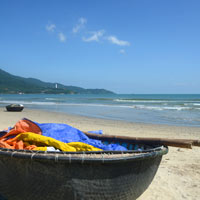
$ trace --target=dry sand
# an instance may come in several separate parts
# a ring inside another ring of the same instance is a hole
[[[162,125],[157,125],[138,123],[133,123],[118,121],[99,119],[65,114],[38,110],[32,110],[26,109],[22,112],[6,112],[4,108],[0,108],[0,130],[12,126],[20,119],[24,117],[42,123],[52,122],[55,123],[66,123],[83,131],[103,129],[104,134],[111,134],[132,136],[145,137],[179,138],[200,139],[200,128],[194,127],[182,127]],[[153,181],[146,191],[138,200],[179,200],[183,199],[192,200],[200,200],[200,147],[193,147],[193,149],[182,149],[173,147],[169,147],[169,153],[163,157],[161,164]]]

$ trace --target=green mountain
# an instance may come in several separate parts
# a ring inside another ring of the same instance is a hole
[[[37,93],[58,94],[62,93],[67,94],[114,94],[112,93],[114,92],[103,89],[85,89],[80,87],[72,86],[66,86],[59,83],[54,83],[44,82],[38,79],[32,78],[25,78],[18,76],[13,75],[7,72],[0,69],[0,93],[14,94],[19,93]]]

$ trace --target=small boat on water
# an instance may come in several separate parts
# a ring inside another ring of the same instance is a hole
[[[21,104],[11,104],[6,106],[7,111],[11,111],[20,112],[24,109],[24,106]]]
[[[168,152],[168,147],[163,144],[139,142],[122,137],[105,137],[103,135],[101,140],[104,144],[117,143],[127,147],[128,151],[105,151],[71,152],[48,152],[40,151],[20,150],[0,148],[0,200],[42,200],[46,199],[51,200],[106,200],[110,199],[121,200],[132,200],[136,199],[146,190],[153,179],[157,171],[163,155]],[[91,138],[100,137],[93,134],[85,134]]]

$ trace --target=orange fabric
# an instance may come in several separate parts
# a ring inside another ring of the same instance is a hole
[[[19,121],[15,124],[15,125],[13,129],[12,129],[7,133],[4,136],[0,137],[0,148],[17,149],[26,149],[31,150],[35,148],[37,146],[33,145],[26,146],[22,140],[18,141],[14,138],[10,139],[6,139],[10,136],[15,135],[21,134],[19,133],[31,132],[42,135],[41,129],[34,123],[28,120],[24,119],[23,119]]]
[[[36,148],[38,146],[34,145],[30,145],[24,148],[24,149],[28,150],[32,150]]]
[[[0,146],[1,148],[16,149],[24,149],[24,145],[23,141],[14,141],[11,143],[7,143],[7,141],[0,140]]]
[[[30,121],[25,119],[18,121],[15,125],[13,129],[2,137],[2,138],[6,138],[11,135],[16,135],[20,133],[29,132],[31,132],[36,133],[41,135],[42,133],[40,129],[37,125]]]
[[[22,140],[18,141],[20,142],[16,142],[16,146],[15,144],[16,149],[24,149],[24,144]]]
[[[36,145],[30,145],[25,143],[21,140],[19,141],[15,138],[8,140],[0,140],[0,146],[1,148],[16,149],[22,149],[31,150],[37,147]]]
[[[14,149],[14,148],[2,140],[0,140],[0,147],[3,148]]]

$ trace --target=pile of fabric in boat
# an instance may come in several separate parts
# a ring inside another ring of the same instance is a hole
[[[33,150],[40,151],[68,151],[72,152],[81,151],[94,151],[111,150],[122,151],[127,150],[127,148],[118,144],[104,144],[99,140],[91,139],[87,137],[84,133],[77,129],[66,124],[48,123],[40,123],[34,122],[28,119],[24,118],[16,123],[13,128],[9,128],[5,131],[0,131],[0,148],[17,149]]]

